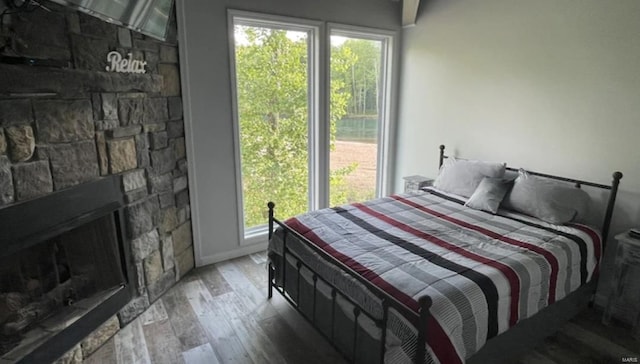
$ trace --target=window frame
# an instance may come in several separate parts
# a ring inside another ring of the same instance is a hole
[[[390,194],[390,169],[392,133],[394,122],[393,116],[394,102],[393,78],[395,66],[394,57],[396,32],[387,30],[328,22],[327,27],[327,41],[330,48],[330,37],[333,35],[377,41],[381,41],[381,50],[380,95],[378,95],[379,115],[379,124],[377,139],[378,144],[377,157],[376,186],[376,197],[381,197]],[[330,51],[325,65],[330,68]],[[326,89],[327,100],[329,100],[330,88]],[[326,132],[329,132],[330,124],[326,122]],[[329,147],[327,138],[327,158],[329,158]],[[326,206],[330,195],[326,195]]]
[[[309,144],[308,148],[309,158],[308,203],[307,212],[318,207],[317,190],[318,185],[313,182],[318,172],[315,167],[318,156],[316,143],[319,139],[316,135],[320,118],[320,103],[316,95],[320,92],[318,85],[320,80],[320,58],[317,54],[321,37],[324,27],[323,22],[288,17],[229,9],[227,13],[230,54],[231,86],[234,145],[234,162],[235,166],[238,225],[241,246],[254,244],[263,241],[267,230],[267,222],[263,225],[246,228],[244,217],[244,198],[242,180],[240,133],[237,91],[234,26],[241,25],[282,29],[306,32],[308,36],[307,51],[308,63],[307,67],[308,73],[308,127],[308,136]]]
[[[238,228],[241,246],[251,245],[263,242],[268,231],[266,216],[265,224],[246,229],[244,221],[244,198],[243,193],[237,89],[234,29],[235,24],[262,27],[279,27],[292,30],[308,32],[309,36],[308,45],[308,136],[309,143],[308,150],[309,159],[308,212],[329,206],[329,141],[330,125],[329,121],[330,91],[330,35],[334,32],[364,39],[382,40],[384,48],[382,61],[385,66],[381,76],[380,84],[382,92],[378,95],[380,108],[380,125],[378,131],[378,141],[376,197],[388,194],[390,189],[390,166],[393,137],[393,117],[395,110],[395,87],[393,81],[396,75],[395,48],[397,32],[386,30],[284,16],[275,15],[239,10],[227,9],[228,42],[230,51],[230,73],[231,103],[234,141],[233,145],[236,185]],[[265,213],[267,209],[265,200]]]

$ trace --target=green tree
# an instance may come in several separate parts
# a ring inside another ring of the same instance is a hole
[[[308,189],[308,76],[307,72],[308,62],[306,37],[297,32],[255,27],[236,26],[236,76],[240,129],[245,226],[250,227],[265,224],[265,205],[268,200],[276,202],[279,217],[287,217],[307,211]],[[344,91],[345,84],[339,83],[331,86],[330,120],[331,124],[330,143],[331,149],[335,141],[335,122],[345,114],[350,95]],[[344,184],[344,176],[349,173],[349,167],[330,174],[331,187]],[[349,62],[343,62],[339,67],[349,67]]]
[[[349,91],[351,97],[347,106],[347,113],[350,115],[367,115],[378,114],[379,75],[381,62],[381,55],[380,42],[363,39],[349,39],[340,45],[333,47],[333,54],[339,56],[347,53],[353,60],[348,67],[332,75],[332,80],[342,80]]]

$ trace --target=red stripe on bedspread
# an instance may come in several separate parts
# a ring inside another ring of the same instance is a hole
[[[557,280],[559,265],[556,257],[550,252],[540,247],[511,238],[503,236],[495,232],[466,222],[449,216],[436,211],[397,195],[392,195],[390,197],[416,208],[427,213],[466,228],[474,230],[484,234],[492,238],[497,239],[506,243],[529,249],[530,250],[544,256],[550,265],[551,269],[549,288],[548,303],[549,304],[555,303]]]
[[[509,322],[510,326],[514,325],[518,322],[519,316],[519,307],[520,281],[518,275],[514,272],[512,268],[500,262],[478,255],[463,248],[447,242],[439,238],[409,226],[401,222],[391,218],[364,205],[359,203],[354,203],[353,206],[368,214],[377,218],[389,224],[424,240],[428,241],[448,250],[456,253],[480,263],[491,266],[503,273],[506,277],[510,285],[510,313]]]
[[[307,239],[326,252],[358,273],[366,279],[386,292],[404,305],[417,313],[419,308],[419,302],[398,289],[371,270],[349,257],[338,251],[324,241],[309,228],[294,217],[285,222],[287,226],[304,236]],[[437,320],[431,315],[429,315],[427,334],[427,342],[440,362],[444,364],[461,364],[462,362],[449,338],[444,331]],[[415,324],[415,318],[407,318]]]
[[[586,233],[590,237],[593,242],[594,248],[594,253],[596,260],[596,264],[593,271],[592,280],[599,274],[599,268],[602,251],[602,238],[600,234],[590,227],[582,224],[572,223],[568,225],[580,230]]]

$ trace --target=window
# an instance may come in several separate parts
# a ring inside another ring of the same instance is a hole
[[[233,40],[231,45],[236,145],[239,215],[244,243],[252,243],[266,231],[266,201],[275,201],[278,217],[285,218],[317,208],[370,198],[383,193],[384,159],[385,131],[388,124],[387,105],[387,60],[391,36],[339,28],[331,25],[330,40],[322,23],[236,11],[229,11],[229,25]],[[345,146],[363,150],[361,159],[352,158],[357,155]],[[327,61],[320,55],[330,52]]]
[[[385,143],[388,120],[386,113],[388,98],[384,91],[388,88],[386,83],[388,66],[387,57],[391,40],[390,36],[346,29],[333,28],[330,32],[330,105],[331,109],[330,116],[331,129],[330,138],[330,204],[335,205],[366,200],[382,195],[383,188],[382,183],[384,171],[379,161],[385,159],[381,145]]]

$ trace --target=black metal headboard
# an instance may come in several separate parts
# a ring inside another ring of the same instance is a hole
[[[623,175],[621,172],[617,171],[613,173],[613,179],[611,185],[605,185],[592,182],[552,175],[531,171],[527,170],[527,173],[533,175],[565,182],[574,183],[578,189],[583,185],[602,189],[609,190],[609,197],[601,230],[602,236],[602,250],[604,250],[606,243],[616,199],[618,188]],[[449,158],[445,153],[445,146],[440,144],[439,167],[441,167],[445,158]],[[517,171],[520,169],[506,166],[508,171]]]

